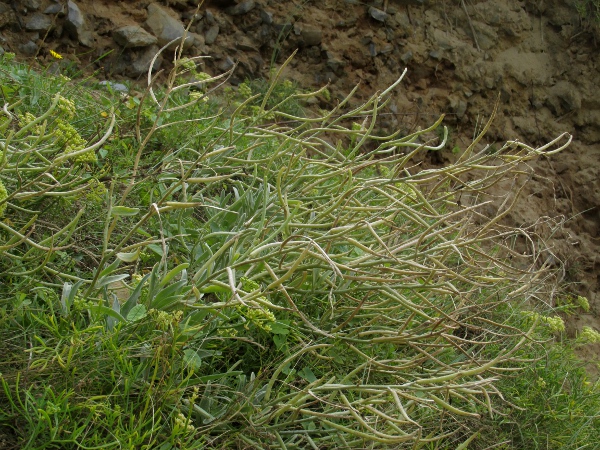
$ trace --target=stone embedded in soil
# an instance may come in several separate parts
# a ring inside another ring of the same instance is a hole
[[[260,13],[260,17],[263,23],[269,25],[271,25],[273,22],[273,13],[265,10],[261,10]]]
[[[156,3],[152,3],[147,7],[148,15],[146,25],[148,28],[157,39],[160,46],[164,46],[172,41],[174,41],[169,47],[169,49],[175,49],[181,42],[181,40],[186,32],[183,24],[178,20],[173,17],[163,8]],[[190,48],[194,42],[192,36],[187,36],[183,44],[184,49]]]
[[[115,83],[110,81],[105,80],[98,83],[101,86],[105,86],[110,89],[114,91],[126,93],[130,92],[127,86],[121,83]]]
[[[558,116],[580,109],[582,101],[577,89],[573,84],[567,81],[560,81],[549,90],[549,95],[546,101],[546,103],[554,114]]]
[[[32,41],[27,41],[27,42],[18,46],[19,51],[24,55],[29,56],[33,56],[37,54],[38,50],[38,46]]]
[[[112,36],[116,43],[125,48],[145,47],[157,43],[157,38],[139,26],[132,25],[119,28],[113,31]]]
[[[14,12],[9,6],[4,3],[0,3],[0,29],[8,25],[12,25],[16,23],[16,17]]]
[[[371,6],[368,11],[370,16],[374,19],[380,22],[385,22],[388,17],[387,13],[377,8]]]
[[[86,20],[78,5],[74,1],[68,0],[67,5],[68,11],[65,23],[65,29],[72,38],[76,39],[83,45],[87,47],[92,47],[94,42],[93,37]]]
[[[155,45],[153,45],[140,50],[137,54],[134,55],[132,64],[126,69],[126,73],[130,76],[135,77],[146,75],[150,67],[151,62],[160,49]],[[158,55],[152,68],[153,73],[159,70],[163,60],[162,55]]]
[[[254,0],[246,0],[236,5],[226,9],[226,12],[230,15],[236,16],[245,14],[251,11],[255,6]]]
[[[215,24],[216,25],[213,25],[206,31],[205,36],[205,42],[208,46],[209,45],[213,44],[215,42],[220,30],[219,26]]]
[[[55,3],[48,6],[43,12],[45,14],[53,15],[55,14],[64,15],[64,5],[63,5],[59,3]]]
[[[313,29],[305,29],[301,31],[301,39],[305,46],[315,46],[320,45],[322,40],[323,34],[321,30],[312,28]]]
[[[52,19],[48,16],[41,13],[35,13],[26,21],[25,28],[29,31],[42,31],[47,32],[52,26]]]
[[[38,0],[22,0],[21,2],[22,6],[23,6],[29,10],[37,10],[41,7],[41,2]]]

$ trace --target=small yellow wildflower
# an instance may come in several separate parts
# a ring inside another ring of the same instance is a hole
[[[63,59],[63,56],[55,51],[54,50],[50,50],[50,55],[56,59]]]

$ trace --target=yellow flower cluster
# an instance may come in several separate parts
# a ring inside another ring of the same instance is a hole
[[[169,313],[165,311],[153,309],[150,309],[149,314],[152,315],[157,324],[159,328],[164,330],[177,325],[181,320],[183,316],[183,311],[177,311],[173,313]]]
[[[180,59],[179,59],[176,64],[179,68],[180,67],[189,71],[194,71],[195,73],[196,68],[196,64],[192,59],[185,57]]]
[[[0,179],[0,202],[2,202],[8,197],[8,193],[6,188]],[[2,217],[5,211],[7,206],[6,202],[2,203],[0,203],[0,217]]]
[[[241,83],[238,87],[238,93],[241,97],[246,98],[248,98],[252,96],[252,90],[250,86],[246,83],[244,82],[245,83]]]
[[[58,103],[57,107],[59,111],[65,115],[69,119],[75,117],[76,112],[76,108],[75,104],[72,100],[59,96]]]
[[[260,329],[267,332],[271,332],[271,326],[270,324],[276,321],[275,315],[269,310],[262,307],[252,308],[238,305],[238,309],[243,316],[250,322],[255,325]],[[260,289],[259,284],[254,281],[244,277],[241,278],[242,289],[248,292],[252,292]],[[263,302],[270,303],[270,302],[264,295],[258,298]]]
[[[28,125],[35,120],[36,120],[36,117],[32,114],[28,112],[24,114],[19,114],[17,115],[18,121],[18,125],[22,128]],[[43,130],[42,126],[38,124],[38,125],[34,126],[32,130],[33,134],[38,134],[36,135],[42,134]]]
[[[107,189],[105,185],[97,180],[98,179],[92,178],[88,183],[89,190],[86,194],[86,198],[91,201],[96,203],[100,203],[103,199],[107,191]]]
[[[186,430],[188,432],[195,432],[196,428],[190,422],[187,417],[180,412],[178,412],[174,419],[174,422],[175,428]]]
[[[67,154],[79,151],[85,148],[87,143],[80,135],[76,129],[69,123],[59,119],[56,124],[55,135],[57,139],[57,144],[65,147],[64,153]],[[96,162],[96,155],[93,150],[91,150],[75,157],[75,161],[83,163]]]
[[[550,317],[546,316],[541,316],[541,318],[542,322],[546,323],[551,332],[556,333],[565,331],[565,326],[564,322],[562,318],[558,316],[554,316]]]
[[[600,332],[597,331],[590,327],[584,326],[580,335],[579,334],[579,339],[584,343],[594,344],[599,343],[600,343]]]
[[[190,91],[189,97],[194,100],[201,100],[204,102],[208,102],[209,99],[208,96],[207,96],[201,92],[197,91],[192,91],[191,93]]]
[[[588,312],[590,311],[590,307],[589,302],[587,298],[582,296],[577,296],[576,301],[577,305],[583,309],[584,311]]]
[[[546,325],[549,330],[553,333],[559,333],[565,331],[565,324],[562,318],[558,316],[544,316],[539,314],[535,312],[525,311],[523,314],[532,321],[537,320]]]

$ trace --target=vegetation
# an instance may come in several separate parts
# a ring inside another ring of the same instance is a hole
[[[566,134],[537,149],[515,141],[492,153],[479,144],[486,129],[462,154],[454,166],[420,171],[414,164],[416,155],[444,147],[435,137],[442,120],[409,136],[377,136],[376,119],[401,81],[355,106],[352,93],[331,111],[309,119],[300,113],[301,100],[329,92],[299,93],[276,72],[269,84],[249,83],[218,98],[215,90],[228,76],[210,77],[196,72],[194,60],[177,59],[165,86],[136,97],[92,89],[60,75],[40,74],[4,55],[0,74],[4,107],[0,130],[0,213],[0,340],[5,346],[0,358],[0,447],[25,449],[114,448],[156,449],[237,448],[325,449],[332,448],[593,448],[600,440],[598,385],[588,382],[570,347],[595,341],[593,329],[573,344],[564,339],[562,313],[584,307],[583,300],[553,309],[552,271],[543,264],[544,246],[532,230],[507,227],[500,222],[514,200],[509,191],[495,218],[486,217],[481,208],[489,203],[488,188],[504,180],[513,180],[515,193],[527,174],[527,160],[561,151],[570,141]],[[516,240],[525,241],[526,254],[514,251]]]

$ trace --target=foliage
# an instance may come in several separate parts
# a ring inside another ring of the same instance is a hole
[[[580,16],[584,19],[589,20],[598,25],[600,24],[600,0],[577,0],[575,5]]]
[[[538,149],[513,141],[494,153],[478,148],[479,135],[453,166],[416,172],[410,163],[419,152],[439,150],[428,138],[442,123],[406,136],[377,136],[374,131],[378,115],[401,80],[354,109],[347,107],[354,92],[327,114],[307,118],[284,106],[313,94],[295,92],[280,79],[281,69],[263,90],[249,85],[235,106],[205,100],[228,74],[199,80],[184,77],[197,74],[193,58],[176,65],[164,89],[149,88],[144,96],[123,98],[80,87],[70,80],[39,75],[24,66],[3,60],[4,119],[0,126],[3,156],[0,177],[7,190],[0,233],[0,339],[8,345],[0,363],[0,438],[14,448],[387,448],[461,448],[483,442],[482,433],[494,427],[508,439],[516,439],[513,424],[528,423],[508,408],[513,401],[543,424],[542,406],[527,394],[527,380],[542,378],[554,388],[570,360],[556,357],[546,366],[537,351],[562,331],[559,320],[545,308],[552,274],[535,264],[543,244],[531,230],[508,228],[498,223],[511,204],[509,195],[495,219],[484,216],[488,187],[508,178],[520,185],[530,159],[560,151],[565,145],[565,135]],[[583,431],[567,445],[598,442],[597,412],[582,413],[569,402],[584,397],[588,408],[599,408],[594,385],[580,389],[583,372],[569,371],[572,389],[551,398],[560,418],[570,412]],[[531,255],[512,252],[511,241],[524,234],[536,245]],[[510,381],[527,360],[526,377]]]

